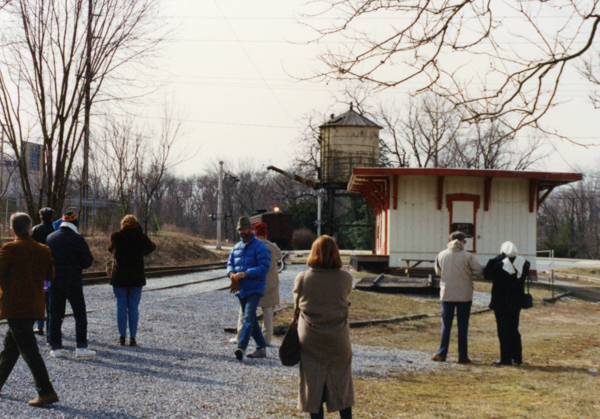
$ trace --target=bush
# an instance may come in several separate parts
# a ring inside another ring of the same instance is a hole
[[[308,229],[300,229],[293,232],[293,237],[291,243],[292,249],[297,250],[310,250],[313,242],[315,241],[317,237],[315,233]]]

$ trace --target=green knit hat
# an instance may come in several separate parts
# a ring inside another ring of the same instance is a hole
[[[239,218],[237,226],[237,230],[252,228],[252,225],[248,217],[247,216],[243,216]]]

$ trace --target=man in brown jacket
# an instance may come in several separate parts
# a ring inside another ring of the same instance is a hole
[[[0,391],[7,380],[20,355],[30,368],[39,395],[36,399],[29,401],[29,405],[38,407],[57,402],[59,399],[51,383],[33,331],[33,325],[36,319],[44,319],[45,312],[44,280],[52,281],[54,277],[54,269],[52,257],[48,247],[38,243],[31,238],[32,219],[25,213],[15,213],[10,217],[11,231],[16,239],[0,247],[0,319],[7,319],[8,329],[4,341],[4,348],[0,354]]]
[[[470,363],[468,356],[468,327],[473,295],[473,277],[482,278],[483,268],[477,261],[474,255],[463,249],[467,238],[464,233],[457,231],[450,234],[450,241],[446,250],[440,252],[435,262],[436,273],[441,276],[440,287],[440,294],[442,317],[442,330],[440,347],[431,360],[441,362],[445,361],[449,345],[451,329],[455,310],[457,314],[459,363]]]

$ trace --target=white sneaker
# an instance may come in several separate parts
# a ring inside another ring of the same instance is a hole
[[[75,357],[78,358],[91,358],[95,356],[96,354],[96,352],[91,350],[87,348],[77,348]]]
[[[61,349],[50,350],[50,356],[54,357],[55,358],[65,357],[66,355],[66,354],[65,350]]]
[[[238,343],[238,339],[234,337],[234,338],[229,339],[229,343],[233,343],[237,344]]]

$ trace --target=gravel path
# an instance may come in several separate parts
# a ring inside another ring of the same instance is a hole
[[[234,346],[227,341],[233,336],[223,332],[223,328],[235,323],[239,302],[226,291],[210,291],[227,285],[229,280],[222,280],[159,291],[143,292],[138,337],[139,347],[116,347],[115,305],[111,287],[103,284],[84,288],[88,311],[89,347],[99,353],[95,359],[84,361],[75,359],[74,320],[68,317],[63,324],[64,344],[68,352],[67,358],[55,359],[50,357],[44,338],[39,337],[40,347],[52,381],[62,401],[46,409],[29,408],[25,403],[36,396],[31,375],[21,358],[3,389],[0,398],[0,418],[235,418],[284,417],[277,407],[282,405],[294,407],[296,403],[297,368],[282,367],[277,357],[277,347],[268,348],[268,359],[237,361],[233,355]],[[353,370],[355,376],[384,377],[391,373],[406,372],[421,372],[456,367],[431,362],[427,353],[353,345],[354,355]],[[220,276],[225,271],[213,271],[151,280],[145,290],[173,284]],[[294,278],[305,266],[289,266],[281,276],[281,299],[291,301]],[[8,326],[0,324],[0,338],[4,337]]]

